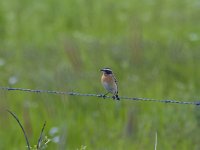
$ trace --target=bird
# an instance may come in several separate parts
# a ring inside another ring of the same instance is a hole
[[[120,100],[119,96],[118,95],[118,88],[117,81],[114,75],[112,70],[109,68],[104,68],[99,70],[104,73],[102,74],[101,78],[101,82],[103,86],[107,91],[107,93],[103,95],[104,99],[106,95],[110,93],[114,94],[113,95],[112,97],[115,101],[116,98],[116,100]]]

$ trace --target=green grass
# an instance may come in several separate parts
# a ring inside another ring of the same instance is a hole
[[[188,100],[192,101],[199,100],[200,78],[200,53],[199,48],[200,34],[199,1],[180,0],[176,1],[171,0],[155,1],[144,0],[140,1],[104,0],[99,1],[67,0],[56,1],[52,0],[41,1],[37,0],[31,1],[20,1],[2,0],[0,4],[0,86],[65,91],[72,91],[86,93],[105,93],[100,83],[100,68],[107,66],[112,68],[119,83],[119,95],[133,97],[143,97],[159,99],[174,99],[184,101]],[[17,123],[4,109],[9,109],[17,115],[27,131],[31,146],[36,145],[44,121],[46,121],[45,133],[51,140],[56,136],[60,136],[60,143],[49,142],[47,149],[79,149],[83,148],[90,149],[105,149],[109,150],[134,149],[154,149],[156,130],[158,134],[158,142],[157,149],[167,150],[174,149],[186,150],[191,149],[200,150],[199,139],[200,111],[198,107],[185,105],[165,104],[146,102],[122,101],[118,102],[91,97],[82,97],[29,93],[14,91],[0,91],[0,106],[1,110],[0,117],[0,149],[25,149],[26,145],[23,135]],[[58,128],[56,135],[50,136],[49,131],[54,127]],[[10,82],[12,78],[16,79],[16,83]]]

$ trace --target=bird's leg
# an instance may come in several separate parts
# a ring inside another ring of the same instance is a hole
[[[107,94],[109,94],[109,92],[101,96],[104,98],[105,99]]]

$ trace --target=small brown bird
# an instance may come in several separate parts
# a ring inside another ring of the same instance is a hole
[[[109,93],[111,93],[113,94],[113,97],[112,98],[117,100],[121,100],[120,99],[118,96],[118,90],[117,81],[111,69],[109,68],[102,68],[104,69],[99,70],[103,72],[101,79],[101,82],[104,87],[108,92],[108,93],[104,94],[103,98],[104,97]]]

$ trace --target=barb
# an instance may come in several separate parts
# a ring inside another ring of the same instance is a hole
[[[0,90],[13,91],[31,92],[34,93],[43,93],[54,94],[63,95],[80,96],[95,97],[111,99],[113,98],[110,96],[104,96],[104,94],[88,94],[73,92],[54,91],[46,90],[35,90],[31,89],[17,88],[1,87],[0,86]],[[200,106],[200,101],[180,101],[168,99],[160,100],[148,98],[140,98],[132,97],[128,97],[120,96],[122,97],[118,97],[122,100],[124,99],[125,100],[142,101],[147,101],[156,102],[165,103],[182,104],[193,105]]]

